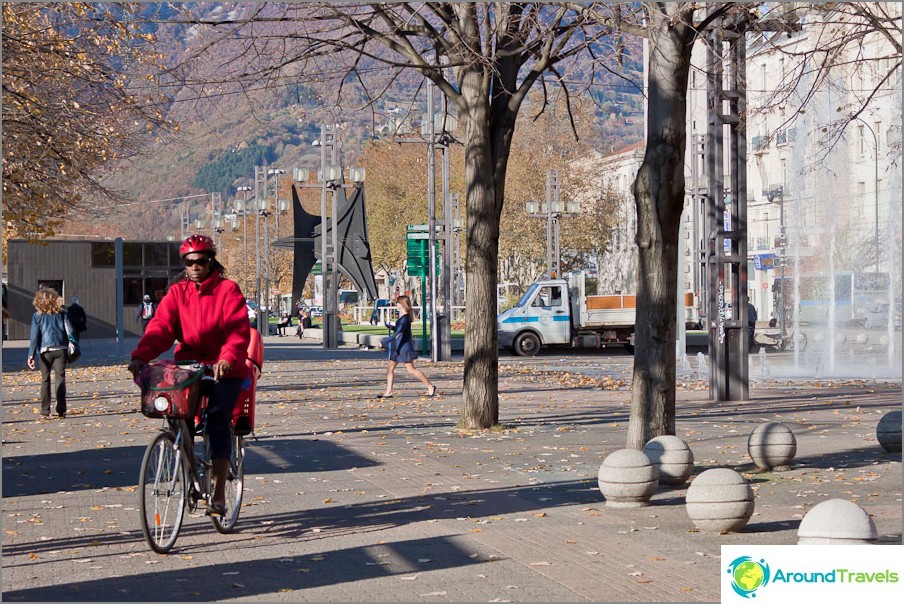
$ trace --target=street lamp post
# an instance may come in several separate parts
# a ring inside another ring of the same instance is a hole
[[[780,209],[780,232],[778,241],[778,245],[780,254],[779,266],[780,270],[779,311],[780,332],[783,339],[786,334],[786,292],[785,271],[786,258],[785,253],[787,245],[786,230],[784,216],[784,196],[786,189],[786,159],[783,155],[780,159],[782,166],[782,184],[776,189],[772,189],[763,192],[768,201],[773,204],[777,198]]]
[[[879,179],[878,137],[875,131],[866,121],[859,117],[854,117],[854,119],[864,125],[871,134],[873,138],[874,146],[873,148],[874,152],[874,190],[875,248],[875,273],[879,272],[880,247],[879,242],[879,195],[878,191]]]
[[[561,273],[561,255],[559,223],[561,217],[574,217],[578,211],[577,202],[561,202],[559,196],[559,179],[557,170],[548,170],[546,182],[546,201],[539,205],[534,201],[526,202],[526,210],[529,216],[537,218],[545,218],[547,222],[547,275],[559,277]]]
[[[248,192],[252,191],[252,187],[246,186],[239,186],[237,191],[242,193],[242,199],[236,199],[234,206],[237,213],[242,214],[243,230],[243,257],[247,259],[247,219],[248,203],[247,196]]]

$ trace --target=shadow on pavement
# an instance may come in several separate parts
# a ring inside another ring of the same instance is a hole
[[[597,505],[601,503],[596,481],[580,480],[483,490],[446,492],[350,505],[326,507],[260,516],[248,520],[243,526],[251,530],[258,529],[270,536],[294,539],[318,539],[324,536],[333,536],[336,531],[360,532],[372,527],[387,528],[434,520],[526,513],[541,509],[577,505]],[[316,534],[311,532],[312,526],[320,529]]]
[[[147,444],[46,454],[3,457],[2,497],[18,497],[84,489],[113,488],[134,488],[139,480],[140,465]],[[302,472],[322,472],[376,466],[380,463],[328,441],[262,439],[249,442],[246,448],[246,475],[257,475]],[[147,443],[151,441],[153,434],[149,433]]]
[[[441,569],[480,565],[488,562],[474,557],[456,537],[429,537],[332,551],[319,555],[246,560],[196,567],[82,581],[44,587],[3,592],[3,600],[8,601],[215,601],[306,589],[377,578],[407,575]]]

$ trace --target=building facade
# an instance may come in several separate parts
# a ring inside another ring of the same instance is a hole
[[[63,241],[57,240],[33,243],[22,240],[10,240],[8,246],[9,339],[29,339],[31,317],[35,311],[31,301],[40,286],[52,287],[62,296],[66,307],[76,295],[88,316],[87,330],[82,338],[111,338],[117,336],[117,265],[115,241]],[[121,259],[123,295],[121,300],[124,336],[140,336],[140,325],[136,318],[138,306],[146,293],[157,303],[165,293],[169,281],[183,270],[179,253],[179,242],[123,241]]]

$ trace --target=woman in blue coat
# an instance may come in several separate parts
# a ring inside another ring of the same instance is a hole
[[[42,376],[41,386],[40,413],[43,418],[49,418],[51,410],[51,371],[54,375],[55,385],[56,412],[60,418],[65,418],[67,410],[66,393],[66,377],[67,351],[70,340],[70,334],[74,333],[63,306],[63,299],[54,289],[42,287],[36,292],[33,302],[36,311],[32,317],[27,365],[33,371],[36,367],[36,358],[40,365]]]
[[[386,391],[377,398],[389,398],[393,396],[394,372],[396,366],[400,363],[404,364],[409,374],[415,377],[427,387],[427,396],[435,396],[438,390],[421,371],[415,367],[414,363],[418,356],[413,345],[411,326],[411,305],[410,298],[406,295],[397,297],[396,304],[400,314],[398,321],[392,327],[394,333],[383,341],[383,346],[389,349],[389,358]]]

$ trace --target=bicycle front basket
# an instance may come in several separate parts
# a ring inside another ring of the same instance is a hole
[[[166,360],[145,366],[138,378],[141,386],[141,413],[147,417],[158,418],[166,416],[175,419],[192,419],[195,415],[200,395],[202,368],[190,366],[181,366]]]

